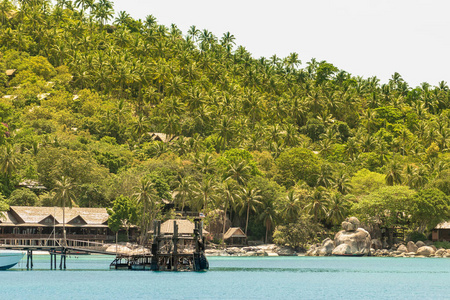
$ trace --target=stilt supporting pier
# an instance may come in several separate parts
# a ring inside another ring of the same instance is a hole
[[[55,270],[57,269],[56,262],[57,264],[57,259],[55,250],[51,250],[50,252],[49,250],[50,258],[50,268],[51,270],[55,269]]]
[[[27,269],[32,269],[33,267],[33,255],[32,250],[27,250]]]
[[[64,269],[65,271],[66,267],[66,248],[64,248],[61,250],[60,265],[60,269]]]

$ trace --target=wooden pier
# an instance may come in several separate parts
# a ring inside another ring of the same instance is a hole
[[[92,242],[83,240],[31,238],[25,239],[10,239],[6,238],[0,239],[0,249],[27,251],[27,269],[33,269],[33,251],[47,251],[50,255],[50,270],[57,269],[58,255],[59,257],[59,269],[66,269],[66,263],[67,255],[74,254],[93,254],[114,255],[115,259],[110,265],[111,269],[143,270],[162,271],[203,271],[209,268],[208,262],[204,254],[205,246],[205,239],[203,236],[203,229],[201,218],[196,218],[193,232],[188,234],[179,234],[179,228],[176,220],[173,221],[173,232],[169,234],[161,232],[161,221],[157,220],[153,222],[153,237],[150,252],[146,254],[126,255],[103,251],[105,243]]]
[[[24,240],[10,239],[1,239],[0,249],[26,251],[27,253],[27,269],[33,269],[33,251],[47,251],[50,255],[50,270],[57,270],[57,256],[60,256],[59,269],[66,269],[66,265],[67,255],[80,254],[93,254],[116,255],[114,252],[107,252],[103,250],[103,243],[99,243],[80,240],[68,240],[42,239],[28,239]]]
[[[147,254],[133,255],[118,255],[115,260],[111,263],[110,268],[113,269],[165,271],[203,271],[209,268],[208,262],[204,254],[205,246],[205,239],[202,234],[202,226],[201,219],[195,219],[195,228],[193,232],[190,236],[183,236],[179,235],[177,221],[173,221],[173,234],[169,235],[165,235],[161,233],[161,221],[158,220],[154,221],[153,239],[151,249],[151,255]]]

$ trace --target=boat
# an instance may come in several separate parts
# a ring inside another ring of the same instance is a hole
[[[25,252],[24,251],[4,250],[0,250],[0,270],[6,270],[13,267],[22,259],[25,254]]]

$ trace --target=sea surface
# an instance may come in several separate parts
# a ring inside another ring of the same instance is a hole
[[[138,299],[450,299],[450,259],[440,258],[389,258],[367,257],[209,257],[210,270],[206,272],[165,272],[112,270],[108,269],[113,257],[96,255],[88,256],[72,256],[67,258],[67,270],[49,270],[50,255],[34,255],[34,270],[26,271],[26,257],[15,267],[6,271],[0,271],[0,299],[78,299],[123,299],[127,300]]]

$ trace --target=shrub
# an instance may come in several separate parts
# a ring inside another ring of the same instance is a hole
[[[415,243],[420,240],[420,241],[424,241],[427,240],[426,236],[422,233],[420,233],[416,231],[415,231],[410,234],[408,239],[411,241],[413,241]]]

